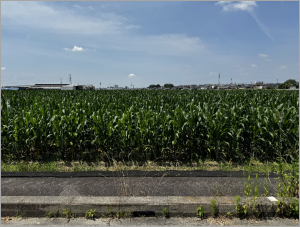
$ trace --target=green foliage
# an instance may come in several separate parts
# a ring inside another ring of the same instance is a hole
[[[240,204],[240,197],[239,196],[235,196],[236,210],[238,214],[242,212],[242,206]]]
[[[111,207],[107,207],[108,213],[108,217],[112,217],[112,215],[113,215],[111,211]]]
[[[86,219],[95,219],[96,215],[95,217],[96,210],[91,209],[88,211],[86,211],[85,216]]]
[[[264,188],[264,196],[267,197],[269,192],[269,184],[268,173],[266,173],[265,181]]]
[[[17,218],[21,218],[25,217],[26,213],[22,211],[21,210],[20,215],[18,211],[17,210],[17,214],[14,216]]]
[[[299,202],[297,200],[293,200],[290,205],[290,212],[292,217],[299,218]]]
[[[296,81],[297,80],[291,79],[288,80],[284,82],[285,83],[279,85],[278,88],[281,89],[289,89],[290,86],[296,86],[296,88],[299,88],[299,86]]]
[[[227,212],[227,216],[228,218],[232,218],[232,216],[231,212]]]
[[[256,178],[255,185],[253,193],[254,199],[254,203],[259,195],[259,184],[260,186],[259,180],[259,176],[256,172]]]
[[[197,209],[197,216],[201,218],[203,218],[205,213],[207,212],[201,207],[203,206],[199,206]]]
[[[154,85],[153,84],[148,87],[150,88],[160,88],[162,86],[158,85],[160,84]]]
[[[290,79],[284,82],[284,83],[292,85],[295,85],[297,83],[296,80],[292,79]]]
[[[44,216],[50,218],[55,218],[60,216],[59,210],[55,211],[46,212]]]
[[[285,83],[281,84],[279,84],[278,87],[278,89],[289,89],[290,85]]]
[[[211,206],[212,216],[216,216],[216,201],[214,198],[211,202]]]
[[[165,91],[133,91],[107,91],[103,90],[89,91],[43,91],[26,90],[22,91],[1,91],[1,159],[5,162],[12,161],[63,160],[106,161],[110,159],[130,161],[147,160],[190,160],[209,159],[219,161],[245,162],[252,157],[262,162],[267,161],[276,161],[279,157],[290,163],[292,159],[299,159],[299,96],[298,91],[247,90],[221,91],[217,90],[205,91],[192,90],[180,91],[169,90]]]
[[[174,87],[174,85],[170,83],[166,83],[168,84],[164,84],[164,86],[165,88],[169,88],[170,89]]]
[[[71,212],[71,208],[66,208],[66,210],[60,214],[62,215],[60,216],[67,218],[65,219],[75,218],[76,216],[77,215],[73,212]]]
[[[122,211],[121,210],[116,213],[116,217],[119,219],[124,217],[124,215]]]
[[[277,172],[279,176],[277,179],[278,181],[277,186],[278,188],[277,193],[278,197],[284,197],[282,198],[290,197],[294,197],[295,195],[295,191],[298,190],[299,190],[299,167],[297,164],[297,162],[294,162],[292,166],[293,166],[292,172],[288,173],[285,172],[283,168],[284,164],[282,160],[280,160],[278,165],[279,167]]]
[[[252,185],[251,180],[251,172],[248,172],[248,181],[244,181],[244,185],[245,187],[244,191],[244,195],[248,197],[251,195],[252,188],[251,185]]]
[[[168,217],[168,211],[167,207],[163,207],[162,212],[163,217]]]

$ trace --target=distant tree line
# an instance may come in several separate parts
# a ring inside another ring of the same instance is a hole
[[[174,85],[170,83],[166,83],[168,84],[164,84],[164,86],[165,88],[169,88],[170,89],[174,87]]]
[[[166,83],[168,84],[164,84],[164,88],[169,88],[170,89],[174,87],[174,85],[170,83]],[[155,85],[153,84],[148,87],[150,88],[160,88],[161,87],[160,84]]]
[[[161,86],[159,84],[155,85],[153,84],[148,87],[150,88],[160,88]]]

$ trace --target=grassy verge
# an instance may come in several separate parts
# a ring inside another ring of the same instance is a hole
[[[279,164],[274,162],[272,163],[262,163],[253,161],[249,163],[232,163],[209,161],[203,161],[186,163],[178,162],[180,163],[164,162],[152,162],[150,161],[142,163],[126,162],[113,162],[109,163],[99,162],[63,162],[59,161],[43,162],[5,162],[1,161],[1,171],[4,172],[68,172],[91,171],[124,171],[129,170],[152,171],[181,170],[181,171],[202,170],[214,171],[219,170],[226,171],[269,172],[277,172],[279,169]],[[283,163],[281,171],[292,171],[292,164]]]

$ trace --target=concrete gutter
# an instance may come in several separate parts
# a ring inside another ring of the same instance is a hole
[[[95,171],[73,172],[1,172],[1,178],[43,178],[47,177],[64,178],[79,178],[84,177],[82,178],[93,177],[106,177],[104,178],[113,177],[206,177],[210,178],[213,177],[225,178],[230,177],[234,177],[243,178],[248,177],[248,173],[243,171],[207,171],[203,170],[183,171],[174,170],[160,171],[148,171],[130,170],[128,171]],[[257,173],[261,178],[265,178],[265,173],[253,172],[252,171],[251,176],[255,178]],[[268,178],[276,178],[280,176],[274,172],[269,172]]]
[[[211,203],[212,199],[215,199],[217,204],[216,209],[218,214],[226,214],[229,212],[232,214],[236,214],[236,206],[234,197],[192,197],[170,196],[157,196],[135,197],[105,197],[65,196],[1,196],[1,217],[9,216],[11,217],[24,212],[26,217],[43,217],[48,212],[58,211],[62,212],[69,208],[78,216],[84,216],[86,211],[92,209],[96,209],[96,216],[101,218],[102,214],[108,215],[109,211],[114,214],[120,211],[124,213],[130,211],[134,214],[157,216],[162,216],[162,211],[165,206],[167,208],[169,216],[174,217],[172,216],[196,217],[197,208],[200,206],[205,210],[207,215],[211,215]],[[256,201],[258,203],[257,208],[259,211],[267,216],[274,216],[277,209],[277,200],[271,199],[264,197],[258,197]],[[241,205],[246,204],[247,199],[253,202],[253,197],[241,197],[240,203]]]

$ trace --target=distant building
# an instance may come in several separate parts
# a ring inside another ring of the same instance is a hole
[[[263,89],[263,87],[264,83],[262,81],[259,81],[255,82],[255,83],[253,88],[256,89]]]
[[[228,89],[227,86],[221,85],[223,86],[219,86],[218,89],[219,90],[224,90]]]

